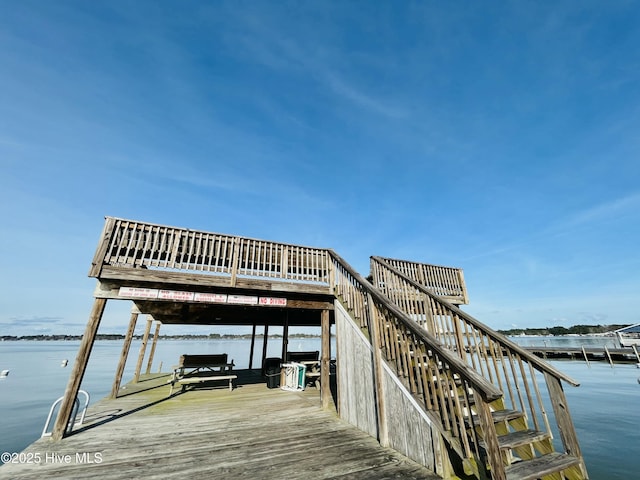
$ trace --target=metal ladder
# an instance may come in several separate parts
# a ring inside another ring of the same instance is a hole
[[[89,393],[83,390],[79,390],[75,400],[69,423],[65,432],[69,433],[77,425],[82,425],[85,419],[86,411],[90,401],[90,397]],[[48,431],[52,416],[55,409],[62,401],[64,396],[59,398],[53,403],[51,407],[41,435],[41,438],[52,435],[52,432]],[[78,398],[80,394],[84,395],[85,400],[79,422],[76,422],[76,420],[80,406],[80,402]]]

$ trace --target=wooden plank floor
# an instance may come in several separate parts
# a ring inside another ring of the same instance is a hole
[[[338,418],[335,411],[322,411],[318,390],[312,387],[302,392],[289,392],[278,389],[268,389],[257,372],[239,371],[237,387],[230,393],[227,382],[220,382],[209,388],[201,388],[168,396],[167,375],[144,376],[138,385],[127,384],[117,400],[102,400],[89,408],[85,425],[72,435],[56,443],[47,438],[38,440],[22,453],[34,463],[6,464],[0,468],[0,478],[15,479],[163,479],[172,477],[226,479],[436,479],[440,477],[391,449],[381,447],[375,439]]]

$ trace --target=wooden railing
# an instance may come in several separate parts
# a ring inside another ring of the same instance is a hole
[[[383,258],[384,261],[408,277],[413,279],[425,287],[434,294],[444,298],[451,303],[458,304],[469,304],[466,286],[462,269],[452,267],[433,265],[396,259]]]
[[[143,268],[161,270],[174,270],[195,273],[230,275],[233,279],[237,277],[251,277],[301,282],[329,284],[329,258],[326,249],[301,246],[167,226],[144,223],[111,217],[107,217],[101,238],[88,276],[99,277],[103,265],[128,268]]]
[[[334,292],[362,328],[370,331],[370,338],[375,348],[379,348],[387,364],[393,367],[398,377],[435,422],[439,424],[442,434],[464,462],[466,473],[480,476],[479,470],[484,469],[478,462],[487,460],[494,479],[506,479],[498,444],[496,428],[491,418],[491,403],[501,400],[502,392],[438,341],[431,333],[421,327],[411,318],[358,274],[335,252],[329,251],[333,260],[334,280]],[[482,433],[482,439],[478,435],[478,430],[468,426],[468,414],[472,409],[478,413],[476,420]],[[481,444],[487,453],[481,454]]]
[[[462,361],[504,393],[500,408],[524,412],[527,423],[523,427],[545,432],[552,438],[555,431],[559,432],[564,452],[578,458],[582,458],[561,381],[577,387],[578,382],[458,308],[440,298],[418,282],[407,277],[381,257],[371,257],[371,269],[374,280],[384,294],[418,325],[434,337],[451,352],[456,354]],[[545,405],[547,398],[553,408],[550,412]],[[575,478],[585,478],[578,474]]]

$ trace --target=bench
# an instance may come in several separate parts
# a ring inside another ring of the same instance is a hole
[[[171,379],[167,382],[171,383],[170,395],[173,394],[174,385],[177,383],[182,386],[182,392],[184,392],[187,385],[193,385],[210,381],[225,380],[229,380],[229,390],[233,391],[233,382],[238,376],[232,373],[234,365],[233,360],[229,363],[227,359],[227,353],[222,354],[200,355],[189,355],[185,354],[180,356],[179,364],[173,367],[173,373]]]
[[[221,374],[211,375],[204,372],[199,372],[186,377],[179,378],[174,382],[171,383],[170,397],[173,393],[174,384],[177,383],[181,385],[181,392],[184,392],[187,386],[194,384],[220,380],[229,380],[229,390],[232,391],[233,389],[233,381],[237,379],[237,375],[233,374],[227,375]]]

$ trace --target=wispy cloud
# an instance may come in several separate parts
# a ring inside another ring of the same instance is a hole
[[[12,326],[22,327],[25,326],[30,326],[34,324],[54,323],[58,323],[65,319],[62,317],[34,316],[36,317],[13,317],[9,318],[8,324]]]
[[[581,225],[604,221],[614,219],[632,213],[640,211],[640,192],[613,200],[598,204],[578,212],[571,217],[566,221],[565,225],[573,227]]]
[[[333,72],[325,72],[325,78],[333,92],[350,102],[370,112],[394,119],[401,119],[408,116],[407,110],[387,99],[381,97],[366,93],[362,88],[358,88],[354,83],[347,83],[346,79]]]
[[[247,55],[250,62],[260,64],[274,71],[310,78],[318,84],[327,88],[332,94],[348,103],[373,114],[395,119],[406,118],[409,112],[406,107],[396,101],[387,94],[376,94],[368,90],[354,77],[347,74],[346,70],[359,71],[357,70],[381,69],[380,65],[373,65],[365,57],[352,55],[337,42],[325,42],[321,47],[315,43],[301,43],[300,38],[288,37],[277,25],[279,20],[262,15],[258,21],[254,15],[236,17],[245,25],[245,30],[226,32],[226,38],[229,48],[233,48],[235,54]],[[325,25],[317,28],[332,28]]]

